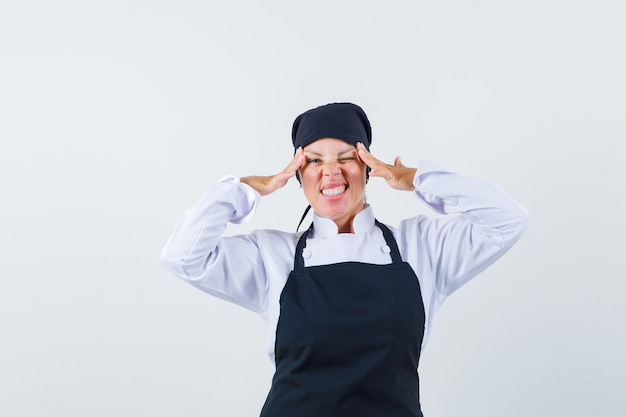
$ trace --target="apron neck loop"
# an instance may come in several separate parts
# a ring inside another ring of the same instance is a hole
[[[401,258],[399,250],[395,239],[392,233],[388,227],[377,220],[375,220],[375,224],[380,228],[383,234],[385,240],[387,244],[391,250],[390,254],[392,258],[393,263],[401,263],[403,262]]]
[[[296,232],[297,233],[303,221],[307,215],[311,208],[311,207],[310,203],[305,210],[299,222],[297,227]]]
[[[303,233],[298,242],[296,247],[294,259],[294,271],[297,272],[304,270],[304,260],[302,254],[303,250],[306,245],[306,240],[309,233],[313,227],[313,223],[311,223],[310,227]]]

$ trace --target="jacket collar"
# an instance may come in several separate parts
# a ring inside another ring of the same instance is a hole
[[[353,220],[353,228],[355,234],[367,233],[373,227],[375,227],[375,219],[372,208],[367,204],[365,204],[362,210],[357,213]],[[314,213],[313,223],[314,233],[317,237],[330,237],[338,234],[338,228],[334,221],[330,219],[321,217]]]

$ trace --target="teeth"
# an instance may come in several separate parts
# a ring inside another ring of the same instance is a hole
[[[339,187],[327,189],[322,190],[322,194],[329,197],[333,197],[338,195],[344,192],[346,187],[345,186],[341,186]]]

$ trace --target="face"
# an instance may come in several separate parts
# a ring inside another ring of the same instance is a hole
[[[337,225],[340,232],[352,232],[352,220],[357,213],[362,210],[364,204],[366,176],[366,166],[360,159],[354,146],[341,140],[329,138],[321,138],[304,147],[305,162],[300,171],[302,186],[307,199],[318,216],[332,219]]]

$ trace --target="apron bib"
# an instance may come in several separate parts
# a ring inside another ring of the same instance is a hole
[[[275,350],[276,372],[260,417],[421,417],[419,397],[419,382],[417,370],[424,330],[425,315],[418,279],[409,264],[402,261],[397,245],[390,230],[376,220],[376,225],[382,230],[393,260],[392,264],[382,265],[351,262],[305,267],[302,252],[306,244],[306,238],[312,227],[303,234],[298,243],[294,259],[294,269],[290,274],[280,297],[280,317],[277,325]]]

